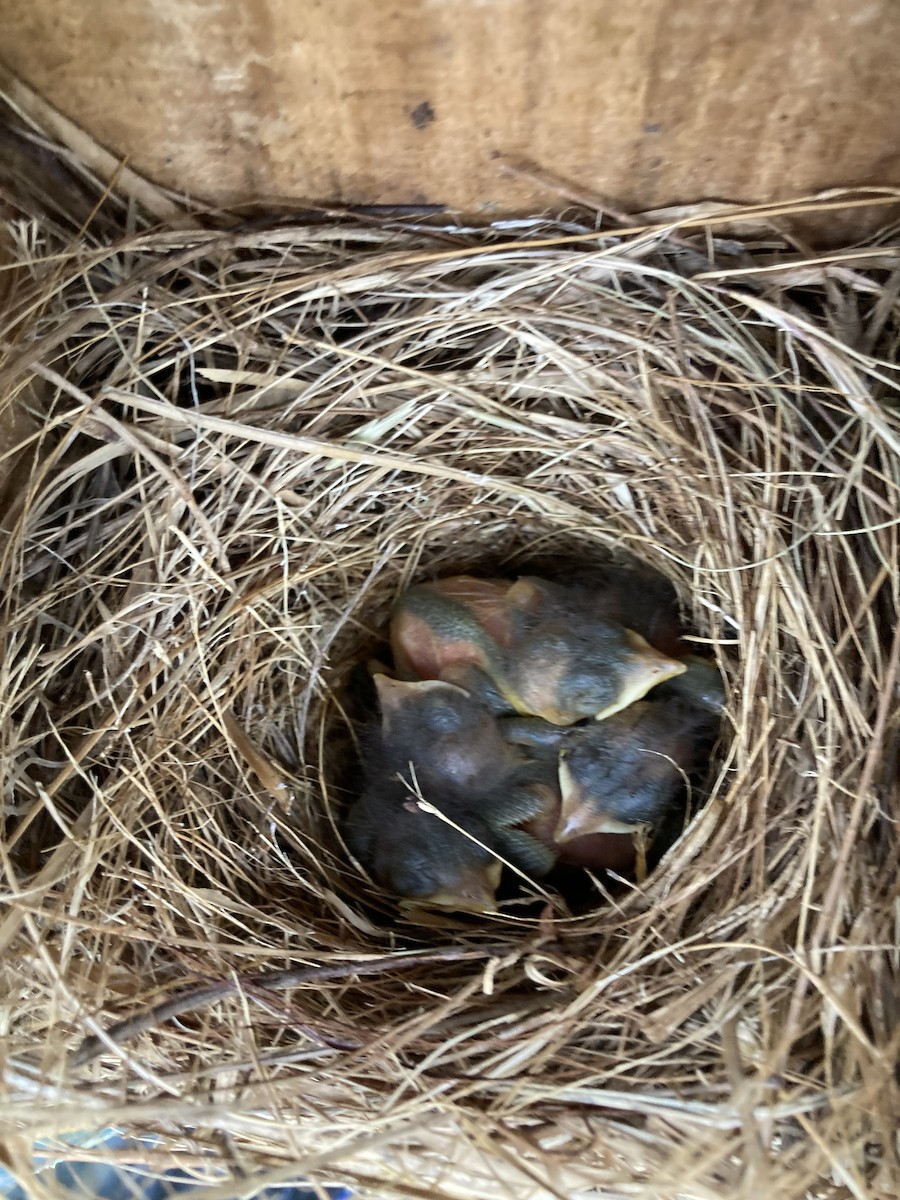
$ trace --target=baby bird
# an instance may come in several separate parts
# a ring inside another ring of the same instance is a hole
[[[488,913],[496,911],[496,893],[503,866],[491,848],[492,834],[486,823],[470,812],[457,813],[455,821],[466,833],[444,822],[439,815],[422,810],[415,795],[398,779],[374,782],[352,807],[342,829],[348,848],[379,884],[404,899],[455,910]]]
[[[545,810],[547,786],[556,794],[555,764],[552,772],[528,760],[520,747],[504,736],[492,714],[463,689],[442,681],[404,682],[375,677],[382,710],[382,735],[386,768],[401,772],[411,764],[424,798],[455,816],[474,811],[491,831],[493,842],[503,855],[528,874],[543,873],[552,865],[546,852],[531,847],[519,827]]]
[[[511,585],[509,580],[483,579],[464,575],[434,580],[424,585],[433,593],[464,606],[496,644],[502,646],[507,645],[511,634],[506,596]]]
[[[403,897],[455,909],[473,911],[496,911],[495,893],[500,877],[506,839],[516,842],[512,827],[535,812],[537,801],[521,785],[534,774],[523,754],[502,737],[491,714],[459,687],[440,681],[405,682],[378,675],[374,677],[382,714],[380,730],[371,736],[365,754],[367,789],[348,814],[344,830],[348,847],[379,883]]]
[[[691,770],[714,732],[715,722],[710,714],[674,699],[664,703],[640,702],[599,725],[577,730],[560,754],[559,769],[561,808],[553,840],[562,844],[586,834],[632,832],[638,825],[656,823],[685,791],[684,775]]]
[[[685,671],[684,664],[654,649],[640,634],[624,625],[595,614],[589,589],[567,587],[532,577],[523,577],[508,590],[507,601],[514,611],[512,649],[507,658],[507,687],[517,700],[516,709],[536,714],[555,724],[566,725],[587,717],[603,721],[643,697],[652,687]]]
[[[596,833],[573,837],[562,845],[555,842],[555,832],[559,821],[562,802],[558,774],[559,755],[568,744],[572,745],[582,733],[581,727],[559,727],[540,718],[508,717],[497,721],[502,735],[525,751],[541,771],[540,786],[531,786],[530,795],[538,805],[534,812],[509,831],[506,837],[498,832],[498,840],[507,858],[521,869],[536,877],[543,875],[556,864],[628,872],[635,865],[635,845],[631,833]]]
[[[473,695],[492,712],[514,711],[497,683],[504,677],[503,650],[511,634],[505,598],[509,583],[457,576],[414,586],[401,596],[394,608],[391,624],[391,645],[397,672],[403,679],[436,679],[457,684]]]
[[[555,840],[555,830],[560,817],[561,798],[555,769],[552,777],[521,789],[517,800],[519,807],[517,815],[504,826],[497,826],[491,820],[491,812],[487,814],[498,850],[508,862],[532,879],[541,878],[557,865],[628,871],[635,865],[635,846],[632,833],[595,833],[574,837],[561,844]]]
[[[598,563],[588,566],[574,564],[569,560],[551,556],[541,559],[540,573],[547,570],[551,578],[564,579],[566,588],[585,610],[596,616],[625,625],[639,634],[657,650],[672,658],[680,658],[689,650],[681,635],[677,592],[667,577],[643,564]]]

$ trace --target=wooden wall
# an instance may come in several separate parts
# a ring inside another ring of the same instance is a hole
[[[893,0],[413,0],[2,0],[1,57],[48,100],[158,182],[222,202],[278,196],[374,203],[442,203],[482,216],[558,205],[559,197],[542,185],[505,173],[500,156],[527,156],[549,170],[628,207],[644,208],[705,197],[768,200],[833,185],[899,182],[900,2]]]

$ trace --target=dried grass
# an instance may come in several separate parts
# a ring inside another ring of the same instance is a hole
[[[785,214],[858,202],[841,195],[771,211],[731,209],[620,229],[584,215],[477,230],[344,214],[233,221],[207,215],[152,228],[126,190],[103,194],[81,157],[17,123],[13,287],[2,318],[0,398],[18,433],[2,464],[24,467],[2,529],[1,759],[7,830],[2,846],[3,1118],[13,1168],[26,1174],[32,1138],[106,1125],[165,1136],[152,1164],[224,1169],[209,1198],[303,1174],[379,1197],[689,1197],[884,1197],[896,1194],[900,1028],[898,720],[899,259],[895,229],[857,246],[816,256],[778,231]],[[351,747],[347,671],[376,644],[397,589],[426,573],[514,564],[549,550],[589,559],[632,551],[676,582],[697,636],[719,657],[731,694],[707,804],[645,884],[579,915],[517,908],[480,924],[447,917],[416,925],[353,870],[337,838]],[[73,1066],[81,1039],[194,985],[220,984],[208,1003]],[[255,977],[288,969],[306,981],[276,990]]]

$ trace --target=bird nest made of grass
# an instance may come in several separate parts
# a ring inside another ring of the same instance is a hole
[[[612,225],[593,214],[483,228],[322,211],[251,219],[190,214],[150,191],[102,190],[77,155],[20,124],[7,194],[8,289],[0,338],[6,484],[2,539],[2,950],[5,1110],[12,1170],[26,1173],[33,1139],[111,1125],[164,1139],[141,1159],[196,1170],[219,1198],[299,1176],[380,1197],[888,1197],[898,1176],[898,596],[898,256],[896,230],[840,251],[812,255],[779,230],[790,206]],[[457,572],[511,572],[547,553],[588,563],[638,558],[675,584],[689,632],[722,669],[729,701],[700,810],[649,876],[572,915],[557,903],[477,919],[407,913],[352,864],[340,837],[355,761],[352,672],[383,639],[392,602],[414,580]],[[839,196],[798,207],[847,206]]]

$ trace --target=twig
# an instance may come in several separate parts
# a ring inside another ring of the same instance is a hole
[[[509,953],[508,944],[494,943],[478,949],[463,949],[451,948],[404,955],[392,955],[380,959],[302,968],[291,968],[282,971],[238,976],[211,984],[192,987],[149,1009],[120,1020],[101,1033],[87,1036],[73,1057],[72,1065],[79,1068],[106,1049],[112,1049],[148,1030],[181,1015],[234,995],[245,989],[286,990],[305,984],[379,975],[431,964],[481,959]]]

